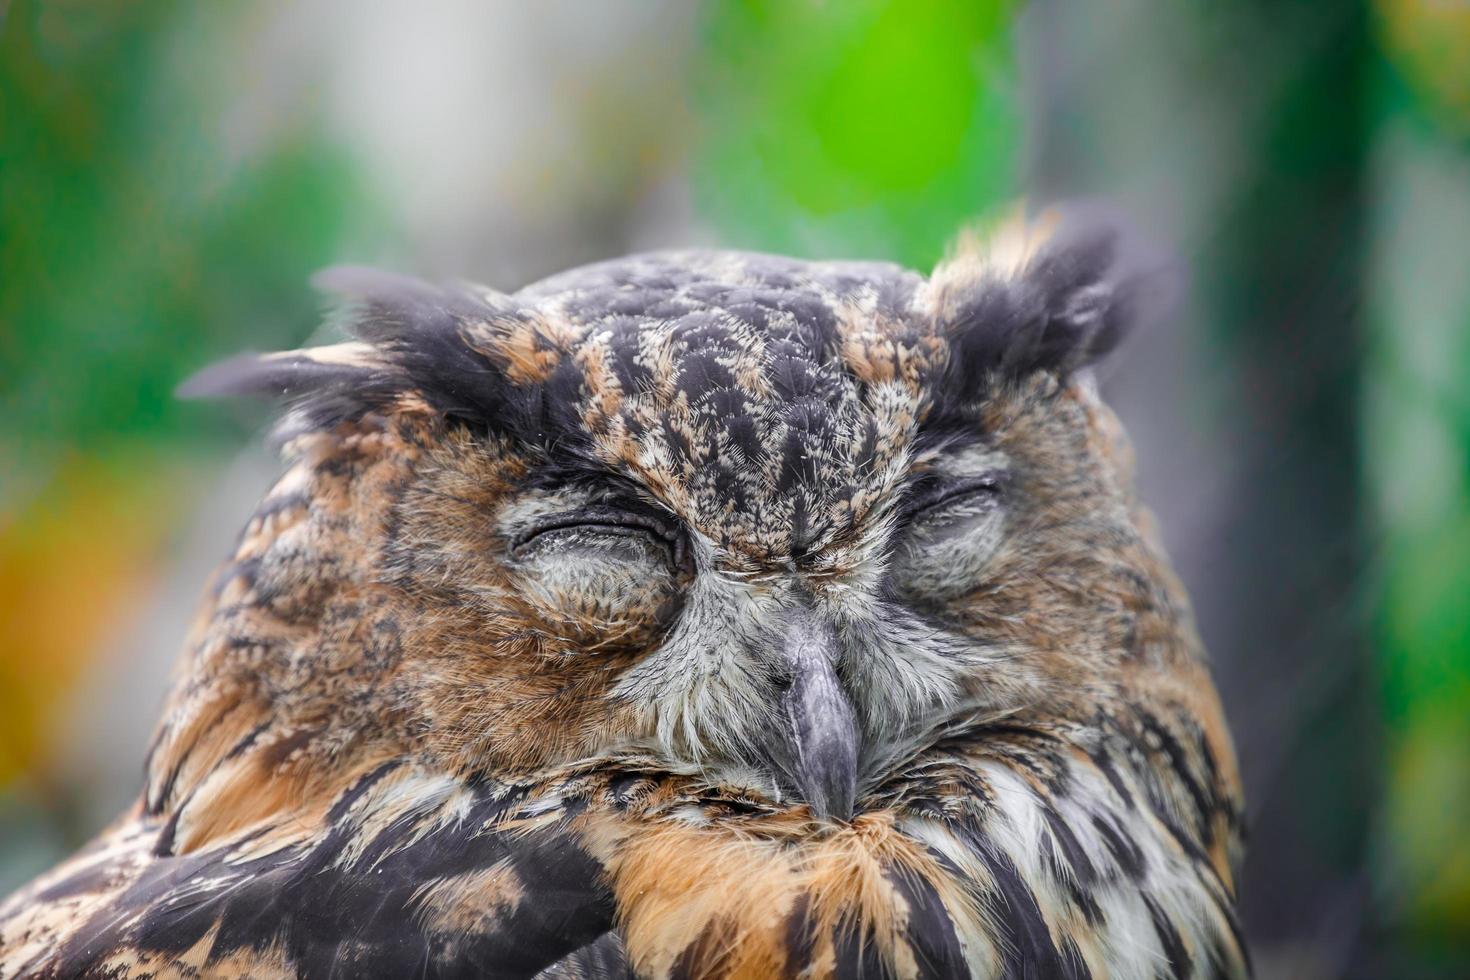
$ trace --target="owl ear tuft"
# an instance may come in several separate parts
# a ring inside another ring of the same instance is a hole
[[[953,253],[935,271],[929,284],[933,315],[950,342],[949,386],[962,398],[979,397],[987,380],[996,374],[1018,376],[1045,370],[1065,377],[1105,356],[1138,323],[1157,318],[1170,304],[1172,278],[1164,261],[1148,258],[1136,237],[1126,234],[1121,220],[1098,207],[1074,205],[1045,211],[1030,220],[1017,217],[987,236],[964,234]]]
[[[317,274],[312,283],[340,300],[331,318],[356,340],[333,345],[264,354],[243,354],[206,368],[180,385],[176,394],[188,398],[254,395],[274,396],[290,406],[276,437],[284,439],[301,431],[326,428],[410,398],[443,414],[479,423],[500,413],[505,395],[504,372],[470,336],[482,336],[499,320],[514,316],[508,297],[471,285],[437,286],[407,277],[360,267],[336,267]]]
[[[245,352],[204,368],[180,384],[175,392],[178,397],[187,399],[266,395],[290,399],[324,387],[360,381],[387,370],[388,366],[371,345],[357,341],[300,350],[267,353]]]

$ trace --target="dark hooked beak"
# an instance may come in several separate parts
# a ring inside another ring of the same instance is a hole
[[[849,820],[854,813],[858,743],[855,713],[835,671],[839,650],[837,638],[831,626],[822,622],[812,610],[798,609],[788,615],[780,642],[780,656],[789,670],[790,686],[780,696],[780,737],[785,757],[781,766],[819,819]]]

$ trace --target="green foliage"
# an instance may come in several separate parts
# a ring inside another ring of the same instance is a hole
[[[1460,130],[1443,123],[1445,108],[1405,81],[1414,47],[1399,45],[1378,68],[1375,95],[1379,119],[1372,337],[1364,395],[1364,455],[1383,552],[1376,641],[1388,738],[1383,855],[1379,876],[1394,924],[1424,949],[1463,947],[1470,924],[1470,842],[1463,829],[1470,810],[1470,767],[1465,761],[1470,740],[1470,355],[1470,282],[1463,271],[1470,248],[1470,156]],[[1389,33],[1402,42],[1402,23]]]
[[[171,394],[180,377],[243,342],[262,347],[298,341],[310,329],[313,311],[304,297],[303,272],[332,259],[357,195],[345,155],[315,135],[306,116],[263,136],[270,145],[232,156],[231,95],[216,72],[202,71],[228,52],[234,7],[213,6],[198,13],[173,0],[45,8],[36,0],[18,0],[0,25],[0,274],[0,357],[8,368],[0,378],[0,440],[24,445],[29,457],[68,445],[85,449],[118,437],[161,439],[182,431],[183,412]],[[187,424],[197,431],[197,410]]]
[[[703,125],[695,172],[696,200],[726,238],[744,246],[806,255],[888,257],[921,267],[931,265],[960,225],[1015,195],[1020,129],[1008,3],[1003,0],[867,0],[840,4],[795,0],[720,0],[710,6],[698,68],[699,116]]]
[[[73,689],[138,613],[193,483],[208,469],[199,434],[222,434],[220,410],[182,405],[171,394],[178,381],[211,360],[244,347],[294,346],[317,321],[304,277],[335,257],[363,203],[347,156],[318,135],[309,101],[286,118],[255,119],[240,111],[259,75],[239,43],[242,5],[190,5],[180,0],[118,0],[65,4],[19,0],[0,11],[0,828],[0,878],[15,885],[17,850],[92,832],[92,817],[77,820],[68,786],[48,776]],[[12,814],[17,786],[45,809],[46,825],[27,844],[23,819]]]

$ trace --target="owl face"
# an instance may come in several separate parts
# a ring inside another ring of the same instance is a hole
[[[0,972],[7,975],[494,976],[1246,976],[1250,970],[1232,904],[1243,814],[1229,738],[1181,594],[1131,494],[1127,444],[1085,373],[1131,319],[1136,282],[1103,231],[1042,222],[960,250],[927,279],[891,266],[712,252],[649,254],[573,271],[510,295],[343,269],[327,276],[354,340],[330,347],[244,358],[205,372],[190,391],[281,395],[287,470],[256,511],[209,590],[149,756],[144,798],[92,846],[0,906]]]
[[[1147,662],[1190,655],[1188,620],[1132,510],[1122,437],[1080,368],[1113,342],[1121,295],[1105,277],[1115,261],[1107,240],[1052,242],[954,262],[929,280],[884,264],[815,263],[736,253],[662,253],[573,271],[511,296],[432,286],[347,270],[325,282],[346,297],[355,343],[228,364],[200,380],[208,390],[280,390],[293,406],[282,430],[295,464],[262,512],[306,511],[301,541],[277,533],[251,573],[256,591],[309,553],[313,576],[332,576],[356,649],[381,649],[375,668],[333,673],[329,658],[289,668],[282,702],[308,714],[330,699],[334,725],[349,726],[344,690],[377,709],[373,736],[413,746],[461,774],[531,770],[590,757],[642,758],[760,801],[807,806],[816,817],[846,820],[891,786],[897,770],[959,727],[983,723],[1085,728]]]

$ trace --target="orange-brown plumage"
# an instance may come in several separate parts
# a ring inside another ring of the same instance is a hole
[[[1237,976],[1247,969],[1232,907],[1241,813],[1233,754],[1182,593],[1132,492],[1128,443],[1085,372],[1131,317],[1129,273],[1109,236],[1055,221],[960,253],[927,280],[894,267],[726,253],[665,253],[575,270],[511,295],[342,270],[325,283],[348,297],[349,344],[234,362],[202,378],[204,388],[284,394],[287,471],[249,522],[207,596],[149,758],[143,799],[94,845],[0,906],[0,977],[19,976],[939,976]]]

